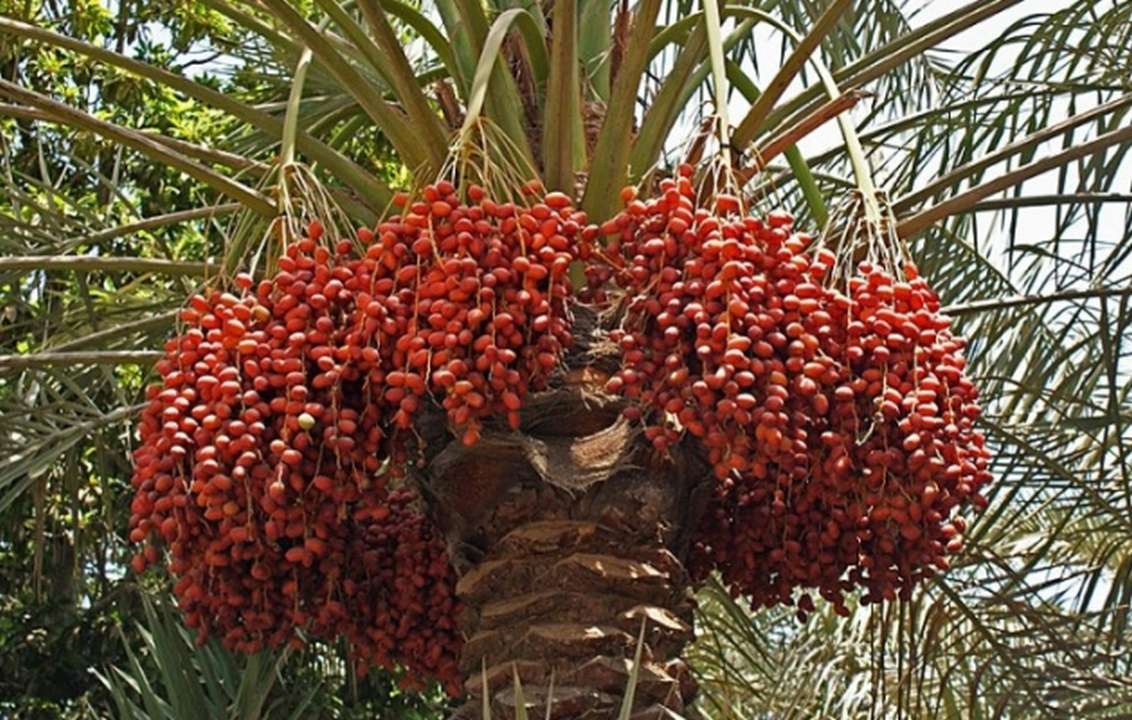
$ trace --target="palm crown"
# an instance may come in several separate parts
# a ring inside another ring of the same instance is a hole
[[[983,425],[997,453],[991,507],[974,526],[962,566],[923,587],[910,602],[859,610],[845,623],[821,616],[801,628],[776,611],[750,616],[717,587],[703,592],[704,634],[694,650],[708,713],[720,717],[910,714],[1083,716],[1129,709],[1127,626],[1132,583],[1128,341],[1130,224],[1125,153],[1130,146],[1127,42],[1132,12],[1127,4],[1081,0],[1049,14],[1025,15],[1019,0],[968,3],[923,22],[898,3],[770,1],[746,5],[560,0],[551,4],[439,0],[419,8],[396,0],[208,1],[192,4],[193,19],[245,80],[242,93],[119,46],[46,9],[31,16],[0,16],[0,33],[15,40],[1,89],[6,155],[2,272],[11,320],[3,329],[0,441],[10,459],[0,471],[0,509],[11,537],[31,538],[22,520],[43,515],[43,499],[78,491],[68,479],[78,465],[93,482],[122,482],[128,420],[136,410],[139,364],[151,360],[187,289],[202,278],[255,265],[310,216],[329,216],[341,226],[372,223],[386,212],[395,191],[456,171],[513,186],[532,178],[576,196],[592,219],[601,221],[620,209],[619,190],[686,156],[726,158],[753,204],[782,204],[819,229],[852,188],[884,188],[902,236],[973,344],[968,354],[989,406]],[[50,124],[73,145],[74,168],[98,189],[99,202],[87,206],[56,191],[65,178],[29,172],[30,128]],[[124,157],[141,157],[192,178],[191,189],[165,191],[183,209],[133,208],[135,190],[116,183]],[[113,90],[127,92],[132,84],[194,108],[199,122],[224,128],[208,134],[114,111]],[[44,92],[45,52],[97,69],[102,95],[91,99]],[[836,118],[842,143],[807,155],[805,137]],[[981,42],[970,53],[944,50],[963,32]],[[780,44],[779,63],[767,68],[766,40]],[[168,228],[183,228],[175,247],[164,242]],[[82,279],[77,290],[59,279],[67,271]]]

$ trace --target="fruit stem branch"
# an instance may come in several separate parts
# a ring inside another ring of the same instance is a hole
[[[280,166],[285,168],[294,162],[298,128],[298,121],[307,72],[312,60],[313,54],[309,46],[304,46],[294,70],[293,77],[285,112],[280,153]],[[286,194],[286,183],[280,183],[280,191]],[[326,19],[320,26],[320,30],[325,29]]]
[[[721,19],[717,0],[703,0],[706,27],[714,90],[715,109],[719,124],[719,156],[725,168],[730,168],[730,124],[728,116],[728,95],[726,71],[723,48]]]
[[[844,114],[838,114],[837,120],[841,128],[845,145],[858,187],[863,197],[865,217],[872,226],[879,226],[883,221],[883,216],[877,197],[877,191],[867,157],[864,151],[851,119]]]

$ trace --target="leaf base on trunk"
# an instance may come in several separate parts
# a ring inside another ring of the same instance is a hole
[[[635,427],[620,417],[621,402],[602,395],[586,382],[530,398],[521,433],[489,432],[471,449],[451,442],[430,461],[426,481],[436,517],[449,538],[453,561],[461,576],[456,592],[466,607],[460,620],[467,639],[460,662],[469,699],[455,718],[482,718],[483,692],[489,693],[492,720],[515,718],[520,695],[530,718],[557,718],[617,718],[633,673],[633,658],[639,639],[643,639],[633,701],[632,718],[681,718],[695,693],[695,684],[680,654],[693,635],[693,598],[682,561],[688,537],[702,510],[707,469],[695,453],[676,451],[659,457]]]

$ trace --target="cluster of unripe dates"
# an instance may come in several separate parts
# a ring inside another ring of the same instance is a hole
[[[622,348],[623,366],[606,387],[637,401],[630,414],[643,417],[647,435],[661,452],[688,434],[703,444],[715,474],[714,497],[697,536],[691,566],[697,578],[717,569],[735,594],[749,597],[756,606],[797,605],[802,616],[813,610],[812,588],[846,615],[845,594],[860,586],[864,603],[908,595],[915,582],[949,566],[947,555],[961,549],[965,520],[954,512],[965,505],[985,505],[979,490],[990,478],[985,440],[972,426],[980,411],[974,386],[964,373],[963,341],[951,334],[937,298],[911,264],[897,269],[862,262],[845,272],[846,256],[816,246],[812,237],[795,231],[791,215],[774,211],[764,218],[743,214],[737,197],[718,193],[705,204],[698,202],[688,166],[675,177],[661,181],[657,196],[644,202],[625,192],[626,209],[601,227],[607,243],[590,251],[604,260],[589,270],[591,296],[606,293],[611,279],[628,297],[627,318],[613,338]]]
[[[425,402],[437,401],[465,443],[475,443],[484,417],[499,416],[517,428],[522,398],[532,389],[542,388],[570,339],[567,272],[586,221],[564,195],[551,193],[528,206],[494,202],[473,186],[462,203],[450,182],[425,187],[418,199],[399,198],[404,212],[331,247],[317,221],[280,256],[275,274],[257,284],[247,275],[238,276],[239,294],[216,291],[193,297],[180,315],[185,331],[168,342],[157,368],[163,382],[150,388],[136,455],[130,539],[146,545],[132,562],[138,572],[159,561],[165,548],[181,608],[201,639],[217,634],[229,648],[248,652],[301,638],[348,638],[359,665],[405,666],[413,677],[436,678],[458,692],[455,581],[444,542],[401,477],[406,470],[414,418]]]

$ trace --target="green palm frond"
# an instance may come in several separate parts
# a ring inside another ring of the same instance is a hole
[[[288,659],[288,650],[273,653],[266,651],[250,656],[236,656],[224,650],[214,640],[199,647],[171,608],[142,594],[145,624],[138,632],[142,641],[140,653],[122,636],[128,663],[123,667],[111,667],[95,673],[109,691],[117,710],[118,720],[188,720],[202,717],[237,720],[256,720],[269,717],[296,719],[309,717],[309,708],[322,688],[317,685],[303,688],[296,694],[281,693],[278,684],[281,669]]]

